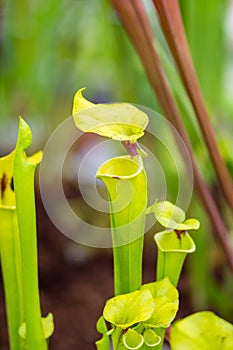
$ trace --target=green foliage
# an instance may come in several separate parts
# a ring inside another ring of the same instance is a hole
[[[54,327],[53,316],[50,312],[46,317],[42,317],[42,325],[45,339],[49,339],[53,333],[54,331]],[[24,321],[21,326],[19,328],[19,334],[21,338],[26,339],[26,335],[27,329],[26,324]]]
[[[187,232],[180,235],[176,232],[172,230],[167,230],[154,234],[154,239],[159,249],[163,252],[178,252],[188,254],[186,253],[191,253],[195,251],[195,244],[191,237]]]
[[[163,277],[169,276],[174,284],[177,283],[186,254],[195,250],[195,246],[186,229],[199,229],[199,222],[194,219],[185,220],[186,216],[183,210],[169,202],[157,202],[146,211],[147,195],[147,183],[142,161],[139,155],[135,156],[122,156],[111,159],[102,164],[95,175],[104,182],[108,191],[110,206],[113,250],[114,254],[114,279],[115,297],[107,301],[103,311],[103,316],[113,327],[110,331],[106,331],[106,325],[101,317],[97,324],[97,328],[102,335],[102,339],[97,342],[97,348],[107,350],[109,346],[109,341],[107,337],[111,337],[114,350],[127,349],[145,349],[162,345],[164,334],[164,329],[168,327],[174,318],[178,309],[178,292],[168,279]],[[92,132],[118,140],[135,144],[138,137],[141,137],[149,119],[137,109],[125,104],[94,105],[82,97],[82,89],[75,94],[73,109],[73,115],[76,126],[84,132]],[[175,230],[161,232],[162,236],[158,241],[159,252],[157,282],[152,282],[141,287],[141,278],[143,239],[145,215],[154,212],[156,219],[164,226]],[[179,254],[165,256],[170,252]],[[153,329],[158,328],[159,336]],[[140,126],[141,134],[137,132]]]
[[[8,325],[9,341],[11,350],[21,350],[23,345],[21,340],[18,335],[18,329],[23,320],[23,310],[21,264],[21,255],[19,231],[15,199],[15,194],[10,185],[13,177],[13,168],[14,166],[15,150],[7,156],[0,158],[0,178],[1,182],[0,211],[0,245],[1,267],[2,271],[6,305],[7,321]]]
[[[186,216],[185,213],[182,209],[168,201],[164,201],[160,202],[155,202],[152,206],[147,209],[148,214],[152,212],[154,213],[155,217],[161,225],[165,227],[166,228],[172,229],[180,231],[195,230],[199,229],[200,225],[199,221],[195,219],[189,219],[185,220]]]
[[[57,123],[70,114],[70,97],[74,94],[77,84],[89,86],[91,95],[95,100],[108,99],[113,101],[124,100],[140,103],[146,98],[147,104],[155,102],[151,99],[152,93],[138,58],[134,52],[119,23],[114,16],[114,12],[109,0],[96,1],[92,0],[88,2],[67,0],[56,1],[36,0],[32,3],[28,0],[24,0],[17,4],[11,0],[7,0],[2,7],[1,26],[2,30],[1,51],[1,62],[0,99],[2,126],[0,130],[1,143],[4,139],[8,146],[12,140],[6,137],[3,131],[5,124],[8,128],[13,123],[17,114],[30,115],[31,125],[37,127],[37,141],[44,142]],[[132,67],[135,71],[132,76]]]
[[[156,244],[158,248],[157,273],[157,280],[159,280],[167,276],[168,276],[172,283],[176,286],[178,283],[181,271],[186,257],[188,253],[193,253],[196,248],[195,244],[190,236],[186,231],[181,234],[177,231],[167,230],[154,235],[154,239]]]
[[[10,344],[12,350],[20,350],[25,347],[19,336],[19,328],[24,320],[26,323],[27,331],[25,344],[28,350],[47,350],[47,343],[44,336],[42,324],[39,297],[37,255],[36,227],[34,189],[34,171],[42,156],[41,151],[30,157],[27,157],[25,151],[32,143],[32,136],[30,128],[21,117],[19,123],[18,139],[15,151],[0,160],[1,193],[0,212],[0,237],[1,243],[0,247],[4,284],[6,299],[7,317],[9,330]],[[46,327],[49,325],[49,332],[52,333],[52,316],[51,313],[45,323]]]
[[[22,118],[20,118],[19,129],[14,165],[14,181],[16,204],[21,246],[22,272],[22,287],[24,314],[24,318],[27,326],[26,339],[28,350],[47,350],[47,343],[45,339],[42,325],[39,295],[38,276],[37,251],[36,217],[35,210],[34,185],[34,174],[36,166],[41,159],[42,153],[40,152],[29,158],[25,157],[25,152],[32,142],[32,136],[30,128]]]
[[[161,342],[161,338],[156,334],[154,330],[150,329],[146,329],[143,334],[145,345],[147,345],[149,347],[154,347],[160,343]]]
[[[155,308],[155,301],[152,295],[148,289],[144,289],[139,291],[135,291],[130,293],[117,296],[107,301],[106,305],[103,311],[103,315],[106,320],[112,324],[121,328],[124,330],[135,324],[140,322],[144,322],[149,319],[152,315]]]
[[[101,316],[98,320],[96,326],[97,331],[101,334],[102,334],[102,338],[100,340],[96,341],[96,346],[98,350],[105,350],[110,348],[110,340],[108,334],[107,336],[107,331],[108,331],[106,323],[103,316]]]
[[[224,34],[227,6],[227,1],[225,0],[220,1],[216,0],[206,0],[204,4],[202,0],[196,0],[190,3],[184,0],[179,0],[182,13],[187,37],[191,51],[193,60],[204,95],[208,103],[209,107],[213,111],[219,110],[225,101],[223,97],[225,88],[223,80],[227,57],[226,42]]]
[[[167,276],[168,276],[171,282],[176,286],[178,283],[181,271],[187,254],[195,251],[195,244],[187,231],[188,230],[198,229],[200,225],[199,221],[195,219],[186,219],[185,213],[182,209],[168,201],[161,202],[155,202],[152,206],[147,209],[147,214],[154,213],[155,217],[161,225],[168,229],[167,230],[154,234],[154,239],[158,249],[157,274],[157,281]]]
[[[142,276],[142,254],[144,234],[145,215],[145,211],[147,203],[147,177],[141,164],[141,160],[136,157],[132,158],[128,156],[123,156],[111,159],[103,164],[98,170],[96,176],[103,181],[107,188],[109,196],[110,204],[113,252],[114,256],[114,286],[116,295],[129,292],[140,288]]]
[[[131,350],[136,349],[134,350],[141,348],[143,344],[144,340],[143,336],[135,331],[136,330],[130,329],[123,335],[122,339],[123,343],[127,349]]]
[[[119,90],[118,96],[145,104],[151,104],[151,93],[141,68],[123,35],[116,18],[112,19],[112,11],[108,1],[92,2],[92,6],[83,2],[60,2],[43,0],[30,3],[26,1],[16,3],[9,1],[3,5],[3,39],[1,45],[3,56],[0,104],[7,117],[22,109],[28,113],[40,116],[42,108],[45,119],[66,110],[65,98],[71,94],[77,75],[81,81],[90,81],[92,94],[98,86],[98,91],[112,93]],[[14,325],[9,329],[17,329],[17,325],[22,323],[24,301],[20,290],[25,289],[24,299],[37,301],[26,313],[30,319],[34,309],[38,308],[38,296],[34,294],[29,278],[35,273],[37,263],[35,251],[35,214],[33,192],[33,179],[35,167],[41,155],[36,159],[26,157],[25,150],[31,143],[31,131],[21,119],[17,156],[14,151],[8,159],[11,165],[2,172],[0,159],[1,190],[5,195],[0,197],[0,240],[1,258],[7,303],[8,321],[10,325],[10,314],[14,315]],[[111,202],[114,249],[115,259],[116,293],[137,288],[141,282],[141,261],[146,194],[146,176],[141,163],[119,158],[104,165],[99,174],[104,180],[109,190]],[[222,120],[219,116],[226,107],[225,98],[225,90],[222,84],[225,66],[225,53],[223,29],[227,2],[215,0],[189,2],[180,0],[189,41],[201,84],[217,129]],[[195,250],[195,245],[188,233],[176,232],[200,228],[197,219],[185,219],[185,212],[168,202],[159,202],[151,208],[160,224],[170,230],[156,234],[155,238],[159,251],[158,270],[157,279],[169,275],[173,284],[176,285],[186,254]],[[78,115],[84,119],[83,130],[94,132],[122,141],[127,140],[134,142],[141,136],[147,123],[145,117],[139,119],[139,125],[133,118],[129,124],[124,122],[123,114],[126,108],[133,112],[133,107],[126,104],[106,108],[103,104],[93,108],[94,118],[96,111],[102,115],[96,126],[89,128],[88,111],[83,111]],[[211,171],[211,167],[205,167],[207,155],[203,157],[203,148],[192,134],[200,166],[205,174]],[[227,295],[226,290],[221,293],[209,283],[209,297],[213,304],[221,306],[223,297]],[[122,186],[122,193],[132,186],[132,191],[138,191],[130,203],[125,203],[126,195],[117,199],[117,191],[118,185]],[[200,258],[197,254],[195,274],[199,276],[199,270],[210,273],[206,264],[211,260]],[[155,342],[157,335],[149,328],[143,332],[144,342],[142,348]],[[132,345],[130,333],[135,334],[133,330],[123,338],[120,347],[137,348],[141,337]],[[224,137],[222,150],[230,168],[232,165],[231,148]],[[115,108],[121,109],[122,123],[111,125],[110,111],[115,113]],[[15,203],[15,195],[10,186],[10,180],[14,174],[17,199]],[[183,90],[175,87],[179,101],[184,101]],[[185,107],[180,103],[188,117],[193,113],[189,105]],[[98,327],[105,335],[106,325],[103,318]],[[206,247],[200,242],[199,250],[204,257]],[[51,113],[54,98],[57,102],[55,113]],[[231,285],[224,274],[226,289]],[[27,243],[28,232],[32,233],[31,241]],[[11,345],[12,348],[20,349],[21,344]],[[129,228],[123,237],[123,226]],[[23,253],[23,269],[21,265],[21,249]],[[224,135],[219,127],[218,136]],[[108,166],[113,166],[114,171],[110,172]],[[37,281],[33,280],[34,285],[38,290]],[[136,256],[139,264],[133,264]],[[124,241],[131,244],[118,245]],[[20,236],[24,244],[21,248]],[[141,237],[139,241],[133,239],[137,237]],[[105,345],[109,341],[105,336]],[[207,241],[204,234],[202,241]],[[7,183],[4,179],[5,173],[7,177]],[[127,165],[130,171],[123,167]],[[136,214],[141,214],[138,220]],[[13,168],[14,160],[17,165]],[[212,174],[209,178],[214,181]]]
[[[153,347],[157,345],[161,342],[161,338],[156,333],[156,329],[160,327],[167,328],[175,317],[178,307],[178,292],[175,287],[171,284],[167,277],[163,280],[143,285],[140,290],[114,297],[107,301],[103,311],[103,315],[106,321],[110,322],[113,327],[111,331],[105,333],[104,338],[107,334],[112,336],[114,346],[114,349],[145,349]],[[113,338],[117,335],[117,341]]]
[[[168,278],[164,278],[163,280],[143,285],[142,289],[149,289],[155,301],[155,308],[153,313],[149,319],[144,322],[146,326],[154,328],[162,327],[167,328],[170,324],[174,318],[178,309],[178,293],[176,289],[172,285]]]
[[[73,111],[72,111],[76,127],[85,132],[91,132],[120,141],[130,141],[130,143],[135,143],[137,139],[144,135],[144,131],[148,123],[148,118],[146,114],[135,107],[126,103],[104,104],[99,104],[95,105],[86,100],[81,93],[83,89],[79,89],[74,98]]]
[[[208,350],[229,350],[233,348],[233,325],[224,320],[213,313],[206,311],[202,311],[194,314],[187,317],[182,320],[175,322],[172,327],[170,341],[172,350],[201,350],[199,349]]]

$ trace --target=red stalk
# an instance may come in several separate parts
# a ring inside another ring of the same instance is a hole
[[[168,84],[164,70],[159,58],[154,41],[153,34],[143,6],[141,0],[130,0],[126,1],[122,0],[112,0],[113,5],[117,11],[120,18],[134,46],[140,57],[146,71],[149,80],[167,119],[174,125],[182,138],[190,154],[193,166],[195,185],[195,189],[205,208],[214,229],[215,238],[219,241],[221,247],[225,254],[229,267],[233,272],[233,254],[230,241],[224,224],[209,190],[201,176],[193,154],[191,145],[176,104]]]
[[[208,114],[198,81],[193,64],[191,56],[186,38],[178,2],[177,0],[152,0],[157,10],[163,30],[178,68],[188,95],[192,104],[205,142],[223,193],[231,209],[233,210],[233,188],[232,181],[227,168],[219,151],[216,139]]]

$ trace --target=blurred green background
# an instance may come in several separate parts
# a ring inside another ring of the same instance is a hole
[[[16,129],[17,117],[21,113],[34,129],[35,138],[41,138],[43,142],[56,125],[70,115],[73,95],[78,88],[87,86],[89,98],[98,101],[126,101],[150,105],[154,105],[152,94],[139,61],[123,32],[114,14],[109,1],[82,0],[40,1],[14,1],[8,0],[3,3],[1,10],[1,135],[1,143],[10,141],[8,137],[4,138],[4,127]]]
[[[43,147],[52,131],[65,119],[70,115],[73,96],[77,89],[86,86],[88,91],[84,94],[94,102],[125,101],[142,105],[160,111],[141,64],[108,0],[22,0],[18,1],[6,0],[0,4],[0,109],[0,155],[14,148],[17,131],[18,115],[22,115],[32,128],[34,139],[33,148]],[[181,8],[187,35],[194,62],[220,148],[229,170],[233,172],[233,40],[233,2],[224,0],[180,0]],[[225,260],[211,234],[212,228],[194,194],[188,215],[198,217],[202,223],[201,230],[194,235],[198,247],[197,252],[190,257],[186,269],[191,302],[195,309],[211,308],[233,323],[233,279],[225,264]],[[185,93],[160,29],[151,0],[146,0],[145,4],[152,24],[162,61],[169,77],[169,82],[183,116],[191,139],[201,172],[216,197],[220,211],[229,228],[232,237],[232,218],[218,189],[215,177],[188,99]],[[167,176],[172,183],[174,174],[167,164]],[[175,190],[171,188],[168,193],[169,199],[173,200]]]

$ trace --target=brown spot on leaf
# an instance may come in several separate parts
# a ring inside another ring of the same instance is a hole
[[[1,181],[0,187],[1,185],[1,197],[3,200],[5,190],[6,190],[7,185],[8,181],[7,177],[5,173],[4,172],[0,181]]]
[[[186,232],[185,230],[175,230],[177,229],[174,230],[178,239],[181,240],[181,239],[182,233],[184,237]]]
[[[13,192],[14,190],[14,181],[13,176],[11,179],[10,186],[12,190]]]

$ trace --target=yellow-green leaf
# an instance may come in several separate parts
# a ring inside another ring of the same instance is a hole
[[[86,88],[82,88],[78,90],[75,95],[73,101],[72,115],[75,115],[85,109],[95,106],[95,105],[96,104],[92,103],[83,97],[82,92]]]
[[[135,291],[130,293],[117,296],[108,300],[103,311],[103,315],[106,320],[114,325],[119,327],[125,329],[139,322],[145,321],[150,318],[153,313],[155,306],[154,300],[149,290],[145,289],[146,290]]]
[[[84,132],[91,132],[120,141],[127,141],[134,143],[144,134],[144,130],[148,123],[148,118],[146,114],[131,104],[125,103],[99,104],[93,104],[82,97],[82,89],[79,89],[74,98],[72,114],[73,114],[74,121],[77,128]]]
[[[142,290],[149,290],[154,298],[155,306],[154,312],[150,318],[144,322],[147,326],[152,327],[168,327],[175,317],[177,312],[179,303],[177,298],[179,298],[177,289],[171,283],[168,278],[164,278],[163,280],[150,283],[142,286]]]
[[[173,326],[171,331],[170,342],[172,350],[221,350],[228,350],[233,349],[233,325],[211,312],[207,311],[202,311],[189,316],[179,321],[175,322]]]
[[[166,228],[182,231],[191,230],[195,229],[195,230],[199,229],[200,225],[199,221],[195,219],[189,219],[185,220],[185,212],[179,207],[168,201],[163,201],[159,202],[155,202],[152,206],[147,209],[148,214],[153,212],[156,218],[160,224]]]
[[[168,228],[172,228],[177,226],[177,224],[182,223],[185,219],[185,212],[180,208],[168,201],[160,201],[162,202],[157,202],[153,205],[147,210],[148,213],[153,212],[155,216],[155,217],[161,225]]]

